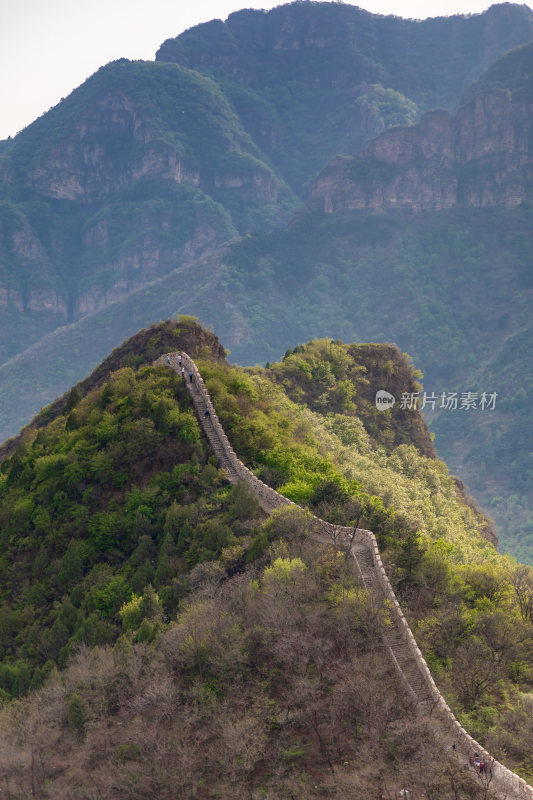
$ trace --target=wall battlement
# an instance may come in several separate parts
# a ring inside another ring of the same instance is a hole
[[[350,548],[365,587],[380,600],[387,600],[390,604],[392,624],[384,638],[385,649],[401,676],[414,702],[437,721],[443,746],[451,751],[454,744],[456,756],[467,764],[476,752],[489,768],[486,778],[479,776],[480,780],[490,782],[490,791],[503,800],[533,800],[533,787],[495,759],[461,726],[438,689],[407,622],[392,588],[383,565],[375,536],[371,531],[334,525],[313,516],[312,521],[315,534],[334,543],[343,543]],[[250,485],[257,497],[263,511],[269,514],[282,505],[297,505],[264,483],[238,459],[219,420],[204,382],[193,360],[182,352],[185,380],[204,431],[220,463],[232,483],[243,481]],[[157,359],[156,364],[168,366],[179,373],[178,352]]]

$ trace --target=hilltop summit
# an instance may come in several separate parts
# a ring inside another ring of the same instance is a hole
[[[210,795],[233,799],[266,788],[276,797],[294,789],[302,800],[320,786],[333,798],[344,798],[347,786],[372,792],[386,774],[414,792],[433,787],[446,800],[453,795],[481,800],[484,787],[441,743],[433,716],[414,704],[383,646],[384,630],[390,630],[390,611],[369,588],[369,565],[363,567],[363,583],[348,550],[336,539],[313,541],[313,514],[330,522],[333,533],[341,526],[374,529],[390,579],[428,659],[457,713],[468,713],[469,724],[517,769],[527,770],[527,750],[517,732],[526,725],[528,673],[512,669],[513,657],[527,663],[527,608],[519,602],[531,572],[510,565],[483,536],[484,518],[462,495],[443,464],[408,442],[421,420],[415,408],[396,415],[370,407],[372,383],[385,380],[394,391],[416,389],[414,366],[390,347],[357,345],[324,339],[297,346],[269,368],[245,369],[228,365],[215,338],[187,317],[140,332],[36,426],[29,428],[0,468],[1,605],[0,689],[5,700],[31,694],[1,708],[0,768],[13,798],[30,786],[59,798],[75,795],[91,775],[103,797],[137,786],[170,800],[178,785],[185,794],[201,783]],[[203,433],[184,379],[173,368],[185,341],[197,349],[196,381],[202,378],[235,453],[257,476],[303,508],[288,503],[266,520],[246,484],[229,485]],[[517,738],[512,756],[499,741],[510,724]],[[505,631],[505,648],[495,666],[491,648],[498,648]],[[483,686],[471,683],[480,666],[487,671]],[[167,358],[164,351],[172,341],[178,349]],[[155,364],[146,363],[162,345]],[[516,698],[509,722],[509,697]]]

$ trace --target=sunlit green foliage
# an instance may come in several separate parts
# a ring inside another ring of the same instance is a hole
[[[444,463],[423,454],[426,441],[414,424],[402,431],[402,415],[375,416],[367,376],[378,373],[393,386],[413,386],[419,377],[411,363],[394,348],[345,344],[325,339],[298,346],[270,368],[241,369],[207,356],[197,361],[221,421],[238,455],[267,483],[304,507],[280,507],[268,520],[259,520],[257,500],[245,484],[229,487],[208,450],[182,380],[165,367],[123,367],[87,390],[69,394],[62,413],[55,409],[46,425],[29,431],[0,470],[0,535],[3,547],[0,563],[0,689],[7,700],[40,685],[56,666],[64,669],[78,646],[158,642],[169,624],[188,683],[198,680],[212,692],[233,671],[242,674],[243,630],[232,609],[219,615],[209,592],[191,602],[190,591],[220,587],[247,568],[256,569],[246,586],[258,603],[291,602],[307,593],[308,569],[303,557],[313,514],[341,525],[370,528],[377,537],[388,574],[436,678],[458,716],[481,741],[493,742],[497,756],[507,747],[505,731],[513,708],[521,720],[533,685],[533,571],[499,555],[482,534],[485,523],[476,508],[466,502]],[[343,581],[324,588],[323,601],[342,626],[363,625],[361,590]],[[322,566],[324,579],[342,575],[347,556],[339,552]],[[71,731],[80,739],[84,734],[84,716],[74,699]],[[527,776],[530,762],[524,746],[513,750],[513,764]],[[347,387],[339,402],[338,386]]]
[[[308,377],[322,357],[323,373],[331,375],[330,386],[335,381],[330,360],[332,352],[350,373],[343,373],[334,366],[341,378],[348,374],[356,402],[358,387],[364,387],[364,369],[357,362],[357,347],[321,340],[302,347],[268,370],[246,370],[201,362],[201,369],[221,420],[236,450],[260,476],[292,500],[311,507],[325,517],[340,505],[347,509],[346,525],[358,519],[374,531],[383,544],[408,537],[410,528],[431,539],[445,537],[453,546],[457,561],[497,557],[494,548],[478,534],[479,520],[473,510],[459,500],[454,482],[444,463],[421,455],[413,445],[401,444],[390,452],[383,447],[374,448],[371,439],[358,417],[339,413],[334,400],[331,412],[326,404],[320,412],[311,410],[322,387]],[[382,426],[393,433],[401,422],[387,418]],[[361,403],[364,419],[369,402]],[[358,499],[362,509],[349,503]],[[296,404],[287,394],[300,400]]]
[[[308,506],[317,515],[344,524],[370,528],[376,534],[395,589],[404,602],[415,634],[450,703],[471,731],[483,741],[504,742],[504,721],[509,704],[518,703],[533,687],[533,580],[502,555],[480,534],[484,523],[478,512],[464,501],[444,463],[422,455],[414,445],[402,444],[392,449],[374,444],[361,421],[348,409],[343,413],[316,402],[324,385],[336,386],[331,366],[334,353],[352,368],[354,399],[365,388],[364,372],[357,370],[352,347],[320,340],[287,352],[284,361],[265,370],[245,370],[201,363],[217,409],[235,447],[257,474],[295,501]],[[265,528],[254,544],[256,554],[261,554],[270,539]],[[291,562],[280,560],[271,568],[279,577],[290,572]],[[281,533],[283,517],[295,513],[290,509],[282,509],[270,524]],[[515,766],[528,776],[527,762],[516,756]],[[299,523],[291,524],[295,537]]]
[[[241,488],[229,489],[207,454],[196,415],[181,379],[167,369],[144,368],[136,372],[124,367],[84,397],[71,394],[64,413],[38,431],[33,431],[13,456],[2,463],[0,488],[1,590],[0,632],[1,688],[9,694],[19,694],[44,677],[43,667],[49,662],[62,666],[79,643],[94,645],[114,641],[121,629],[134,632],[140,640],[149,640],[162,611],[172,613],[187,590],[187,574],[198,562],[219,557],[225,548],[236,545],[243,532],[243,520],[255,518],[258,503]]]

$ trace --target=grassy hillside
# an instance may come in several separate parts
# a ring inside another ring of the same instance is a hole
[[[15,798],[33,782],[46,797],[78,796],[90,771],[101,796],[112,796],[111,784],[133,797],[204,791],[207,797],[244,797],[248,793],[345,796],[346,791],[398,791],[398,785],[430,789],[447,798],[454,784],[460,798],[477,796],[460,771],[438,757],[430,722],[415,725],[378,646],[380,625],[386,625],[386,613],[370,606],[343,555],[311,543],[305,513],[286,509],[265,521],[246,486],[229,487],[205,441],[181,379],[164,367],[149,367],[154,351],[188,347],[193,353],[236,452],[259,476],[308,510],[331,521],[370,527],[377,535],[390,577],[439,684],[469,729],[527,777],[533,772],[528,745],[528,693],[531,689],[533,571],[500,556],[485,536],[487,523],[471,503],[467,503],[444,464],[431,457],[429,440],[417,410],[375,412],[369,386],[386,375],[395,391],[416,391],[415,368],[392,347],[343,345],[340,341],[316,340],[287,352],[282,362],[251,370],[228,366],[216,338],[185,317],[140,333],[32,425],[2,463],[0,472],[1,606],[2,771]],[[435,768],[421,771],[419,764],[428,758]]]

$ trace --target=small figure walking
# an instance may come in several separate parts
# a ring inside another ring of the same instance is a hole
[[[181,368],[182,364],[182,357],[181,353],[178,353],[178,364]]]
[[[184,380],[185,380],[185,370],[183,366],[181,369],[181,375]]]
[[[170,363],[170,357],[168,353],[166,356],[166,360],[169,365]]]
[[[210,413],[209,408],[206,408],[204,414],[205,417],[209,417],[210,415]]]
[[[193,381],[193,373],[191,370],[189,373],[189,378],[191,384]]]

